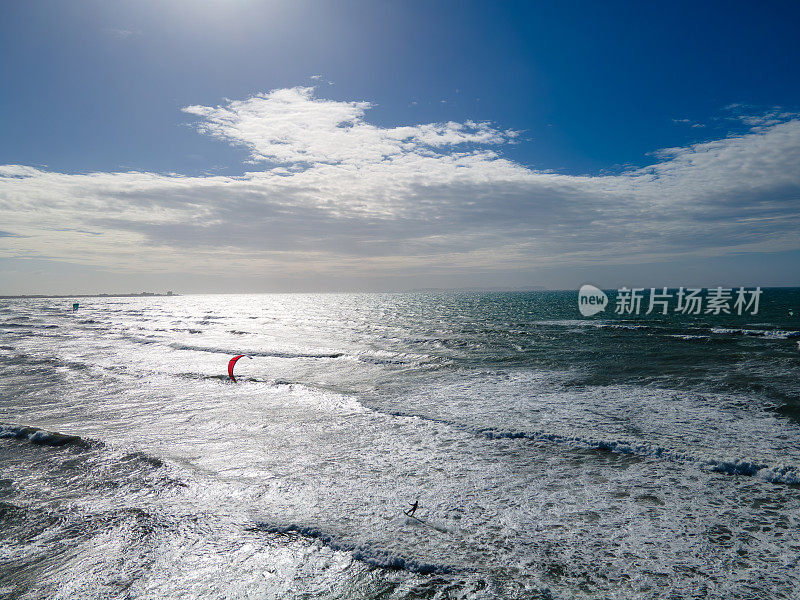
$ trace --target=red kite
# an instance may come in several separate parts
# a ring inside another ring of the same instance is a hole
[[[252,357],[245,355],[237,355],[230,360],[228,364],[228,374],[232,382],[236,383],[236,380],[233,373],[236,362],[241,358],[246,356],[247,358],[252,359]]]

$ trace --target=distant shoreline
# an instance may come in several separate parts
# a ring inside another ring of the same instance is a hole
[[[561,289],[555,288],[551,289],[541,286],[531,286],[515,288],[491,287],[477,288],[418,288],[406,290],[360,291],[318,291],[314,292],[304,291],[243,292],[213,292],[191,293],[187,295],[251,295],[258,296],[262,295],[319,294],[325,295],[334,294],[421,294],[474,293],[519,293],[542,292],[554,293],[563,292],[573,292],[577,294],[577,288]],[[175,292],[170,293],[141,292],[137,293],[105,293],[83,294],[59,294],[55,295],[39,294],[11,295],[0,295],[0,299],[37,299],[102,298],[147,297],[179,297],[183,295]],[[762,290],[800,290],[800,286],[760,286]],[[603,287],[603,291],[612,292],[617,291],[617,288]],[[679,286],[666,286],[670,290],[677,290]],[[648,286],[642,289],[650,289]]]
[[[108,293],[86,294],[58,295],[0,295],[0,299],[51,299],[74,298],[81,298],[136,297],[167,297],[178,296],[181,294],[171,293],[161,293],[141,292],[139,293]]]

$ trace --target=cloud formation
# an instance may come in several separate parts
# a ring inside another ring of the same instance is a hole
[[[364,114],[372,105],[367,102],[340,102],[314,98],[312,87],[295,87],[258,95],[243,101],[232,101],[223,107],[188,106],[182,111],[201,117],[204,121],[197,127],[201,132],[249,148],[253,161],[274,161],[279,163],[338,164],[365,165],[409,154],[431,154],[434,150],[466,144],[502,144],[517,136],[515,131],[499,131],[487,123],[453,122],[381,129],[364,121]]]
[[[436,123],[386,128],[368,122],[369,102],[343,102],[314,97],[314,88],[298,87],[278,90],[215,107],[189,106],[183,111],[197,117],[200,132],[249,149],[254,170],[240,177],[168,175],[138,172],[62,174],[20,165],[0,165],[0,212],[5,236],[0,237],[0,256],[67,261],[116,271],[262,274],[346,273],[359,276],[600,264],[631,264],[685,257],[721,256],[737,252],[766,252],[800,249],[800,121],[795,114],[770,114],[754,120],[748,133],[705,143],[659,151],[655,165],[615,175],[571,176],[532,170],[502,157],[500,149],[518,136],[491,123]]]

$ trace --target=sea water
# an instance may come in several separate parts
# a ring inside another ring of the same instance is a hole
[[[0,598],[720,598],[799,598],[800,574],[800,289],[764,290],[758,315],[618,316],[610,309],[590,319],[579,316],[576,292],[478,293],[223,295],[83,299],[74,313],[71,299],[0,299]],[[237,363],[235,385],[226,376],[227,362],[236,353],[252,356]],[[418,499],[417,521],[403,514]]]

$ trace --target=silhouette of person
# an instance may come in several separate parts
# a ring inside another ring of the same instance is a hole
[[[408,511],[404,511],[407,516],[413,516],[418,507],[418,500],[414,500],[416,501],[412,505],[411,503],[411,507]]]

